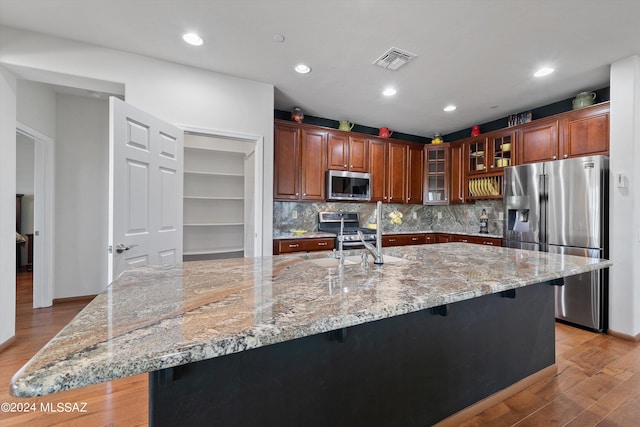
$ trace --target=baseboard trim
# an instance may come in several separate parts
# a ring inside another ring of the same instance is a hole
[[[0,353],[4,351],[7,348],[12,345],[12,343],[16,340],[16,336],[15,335],[13,336],[1,344],[0,345]]]
[[[434,425],[434,427],[451,427],[456,426],[466,421],[484,411],[521,391],[530,386],[548,377],[554,376],[557,372],[557,365],[554,364],[537,372],[486,398],[450,416]]]
[[[79,296],[75,297],[61,298],[53,299],[53,305],[60,304],[74,302],[87,302],[87,303],[94,299],[97,295],[87,295],[85,296]]]
[[[607,333],[608,334],[615,337],[630,341],[636,342],[640,342],[640,334],[634,335],[636,336],[626,334],[609,329],[608,328]]]

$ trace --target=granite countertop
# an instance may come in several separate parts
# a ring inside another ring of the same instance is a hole
[[[18,397],[33,397],[198,361],[373,321],[610,266],[610,261],[506,248],[458,243],[386,248],[383,252],[390,262],[394,256],[403,260],[365,268],[356,263],[345,265],[343,269],[317,266],[318,262],[332,262],[330,252],[192,262],[170,267],[143,268],[127,272],[99,295],[25,365],[12,379],[11,393]],[[347,255],[357,255],[362,251],[345,251]]]

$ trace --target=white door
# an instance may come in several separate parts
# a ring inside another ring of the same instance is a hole
[[[112,96],[110,102],[110,159],[108,284],[117,278],[127,269],[150,265],[166,265],[182,262],[183,131],[144,112]]]

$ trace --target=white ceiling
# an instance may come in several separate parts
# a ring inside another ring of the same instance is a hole
[[[288,110],[297,105],[308,115],[345,120],[372,127],[386,126],[404,133],[431,137],[435,131],[444,134],[572,97],[579,92],[609,86],[609,64],[640,52],[640,0],[226,0],[0,0],[0,24],[82,41],[273,84],[275,88],[275,109]],[[396,73],[373,66],[371,62],[392,46],[417,54],[418,57]],[[198,31],[206,42],[201,48],[185,45],[179,37],[186,31]],[[532,78],[533,72],[542,65],[551,65],[557,71],[546,78]],[[292,67],[301,61],[313,67],[309,75],[297,75]],[[394,86],[398,91],[395,97],[387,98],[380,93],[387,86]],[[459,108],[451,114],[441,109],[452,102]],[[272,35],[283,34],[286,41],[277,44]]]

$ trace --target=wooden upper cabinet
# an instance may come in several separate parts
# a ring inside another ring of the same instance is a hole
[[[406,143],[387,143],[386,153],[388,177],[387,188],[386,201],[390,203],[405,203],[407,196],[407,163],[408,147]]]
[[[440,144],[436,145],[425,145],[424,149],[425,155],[425,169],[424,173],[425,181],[425,190],[424,203],[429,205],[440,204],[448,204],[451,189],[450,184],[452,177],[451,167],[452,161],[450,154],[451,150],[449,144]]]
[[[301,174],[301,200],[325,200],[325,182],[326,160],[327,132],[318,130],[303,129],[301,137],[301,166],[300,170]]]
[[[488,139],[486,135],[482,135],[475,137],[467,138],[464,143],[466,156],[465,157],[466,171],[468,175],[475,174],[482,174],[486,173],[490,164],[489,160],[490,158]]]
[[[423,145],[409,144],[408,148],[407,187],[407,196],[406,203],[415,204],[422,204],[424,199],[424,154]]]
[[[363,137],[349,136],[349,170],[356,172],[370,172],[369,162],[368,149],[369,148],[368,139]]]
[[[517,164],[535,163],[537,162],[555,160],[559,158],[558,145],[558,136],[559,124],[557,119],[529,125],[518,130],[517,133],[516,152]]]
[[[609,103],[573,111],[563,118],[561,124],[562,130],[561,135],[560,146],[562,158],[577,157],[591,155],[609,155]]]
[[[327,131],[319,130],[281,123],[276,123],[274,127],[274,200],[324,200],[327,142]]]
[[[328,168],[332,170],[348,170],[348,138],[345,134],[339,133],[328,133],[328,149],[327,160]]]
[[[300,196],[300,181],[299,177],[300,159],[300,129],[294,125],[276,124],[274,128],[274,199],[287,200],[299,200]]]
[[[370,139],[368,144],[369,146],[368,152],[370,173],[371,173],[371,201],[386,201],[386,184],[387,180],[386,175],[386,163],[385,159],[386,143],[379,140]]]
[[[450,165],[450,185],[449,204],[460,204],[465,203],[467,193],[465,176],[464,155],[464,144],[451,144]]]
[[[609,104],[608,102],[557,115],[553,120],[543,120],[524,125],[518,131],[516,151],[517,164],[529,163],[592,155],[609,155]]]
[[[512,130],[499,130],[491,133],[488,137],[488,142],[490,158],[489,157],[490,164],[488,169],[492,172],[497,172],[505,167],[513,164],[513,155],[515,147],[515,132]]]
[[[368,160],[368,142],[365,137],[351,136],[341,132],[332,132],[328,134],[328,144],[327,159],[328,169],[335,170],[347,170],[357,172],[369,172]]]

